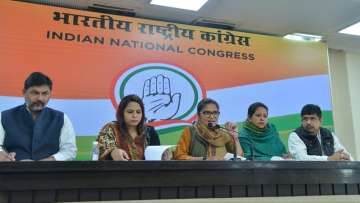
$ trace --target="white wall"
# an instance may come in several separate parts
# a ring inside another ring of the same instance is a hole
[[[346,53],[345,57],[347,66],[348,83],[349,87],[350,99],[350,105],[351,109],[352,121],[354,132],[355,141],[354,144],[357,151],[357,160],[360,160],[360,54],[350,53]]]
[[[329,57],[331,85],[331,90],[333,106],[333,111],[335,132],[338,136],[345,147],[346,147],[356,160],[360,160],[360,87],[360,54],[353,53],[349,53],[342,51],[329,49]]]

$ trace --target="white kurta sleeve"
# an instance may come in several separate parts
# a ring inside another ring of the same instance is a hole
[[[327,161],[327,156],[308,155],[307,152],[307,148],[305,144],[298,135],[294,132],[293,132],[289,134],[288,145],[289,151],[295,160],[302,161]]]
[[[2,125],[1,118],[1,111],[0,113],[0,151],[4,151],[3,144],[4,144],[5,132],[5,131]]]
[[[64,114],[64,124],[61,130],[60,138],[59,151],[55,154],[52,156],[58,161],[64,161],[71,160],[75,159],[77,151],[76,142],[76,137],[74,129],[72,124],[70,120],[66,114]]]
[[[336,152],[340,150],[341,150],[345,151],[343,152],[349,155],[351,161],[353,161],[354,160],[352,156],[351,155],[340,142],[340,141],[337,136],[333,133],[332,134],[332,135],[334,139],[334,151]]]

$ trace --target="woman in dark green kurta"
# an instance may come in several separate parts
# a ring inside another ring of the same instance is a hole
[[[245,157],[250,157],[251,153],[251,149],[249,144],[246,142],[252,142],[254,149],[253,155],[255,160],[271,160],[272,157],[282,157],[287,154],[286,149],[279,137],[279,134],[276,129],[275,125],[268,123],[268,108],[263,103],[257,102],[249,106],[248,111],[248,117],[242,128],[240,130],[239,134],[239,138]]]

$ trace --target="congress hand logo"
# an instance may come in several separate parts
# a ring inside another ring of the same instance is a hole
[[[166,120],[171,119],[177,114],[179,110],[181,97],[181,93],[176,93],[172,94],[170,79],[164,75],[160,74],[161,75],[154,76],[150,78],[145,80],[143,87],[143,91],[142,98],[144,103],[145,109],[145,114],[148,119],[148,122],[151,122],[161,120]]]
[[[157,63],[149,63],[147,64],[142,64],[128,69],[120,73],[120,75],[116,77],[112,85],[113,92],[111,96],[114,108],[116,109],[122,98],[129,94],[135,94],[142,98],[143,102],[144,102],[145,112],[144,112],[148,122],[152,122],[156,126],[168,124],[184,122],[189,123],[195,119],[196,111],[196,105],[201,99],[205,97],[205,91],[193,75],[178,67],[169,64]]]

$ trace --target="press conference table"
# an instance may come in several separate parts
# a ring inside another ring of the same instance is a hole
[[[193,198],[259,197],[264,196],[298,196],[321,195],[360,195],[360,162],[309,162],[287,161],[133,161],[125,162],[103,161],[73,161],[69,162],[0,162],[0,202],[35,202],[117,200],[166,199]]]

